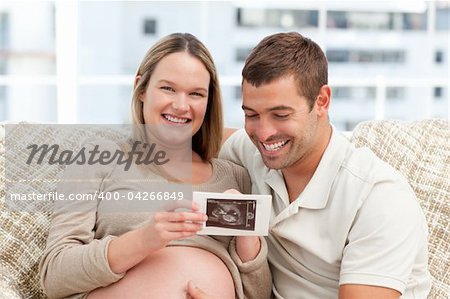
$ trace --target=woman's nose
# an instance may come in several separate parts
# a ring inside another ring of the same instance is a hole
[[[172,103],[172,106],[175,111],[182,112],[188,111],[189,107],[188,101],[185,94],[178,94],[174,99]]]

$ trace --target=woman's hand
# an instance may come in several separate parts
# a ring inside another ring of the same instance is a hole
[[[150,253],[166,246],[170,241],[184,238],[192,236],[202,229],[204,223],[207,219],[206,215],[193,210],[189,212],[159,212],[154,214],[149,221],[148,224],[143,227],[142,232],[142,239],[143,245]]]
[[[112,240],[109,244],[107,258],[112,271],[116,273],[123,273],[130,269],[154,252],[165,247],[171,241],[192,236],[202,229],[203,224],[207,219],[206,215],[198,212],[198,205],[193,202],[189,204],[189,212],[174,212],[179,208],[185,208],[178,204],[173,206],[165,212],[160,212],[153,214],[147,223],[143,226],[137,229],[128,232]]]

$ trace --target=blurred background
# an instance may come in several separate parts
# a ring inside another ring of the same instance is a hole
[[[133,76],[138,65],[148,48],[160,38],[172,32],[190,32],[202,40],[212,53],[219,71],[225,109],[225,125],[242,128],[244,119],[241,109],[241,70],[245,59],[251,49],[266,35],[284,31],[297,31],[317,42],[326,53],[329,63],[329,82],[332,88],[331,122],[340,129],[350,131],[360,121],[372,119],[390,119],[413,120],[435,117],[449,118],[449,53],[450,1],[251,1],[78,1],[74,0],[34,1],[0,1],[0,120],[18,121],[22,120],[49,123],[108,123],[113,124],[130,123],[130,104]]]

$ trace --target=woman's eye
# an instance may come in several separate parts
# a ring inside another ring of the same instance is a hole
[[[174,89],[172,87],[168,86],[164,86],[160,87],[160,89],[170,91],[174,91]]]
[[[205,95],[201,93],[196,92],[192,92],[191,95],[197,97],[205,97]]]

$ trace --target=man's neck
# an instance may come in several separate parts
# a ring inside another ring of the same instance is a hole
[[[282,170],[283,175],[289,198],[289,203],[295,201],[305,188],[313,176],[330,141],[332,130],[331,126],[329,124],[318,133],[322,135],[314,147],[313,151],[307,152],[298,162],[291,166]]]

